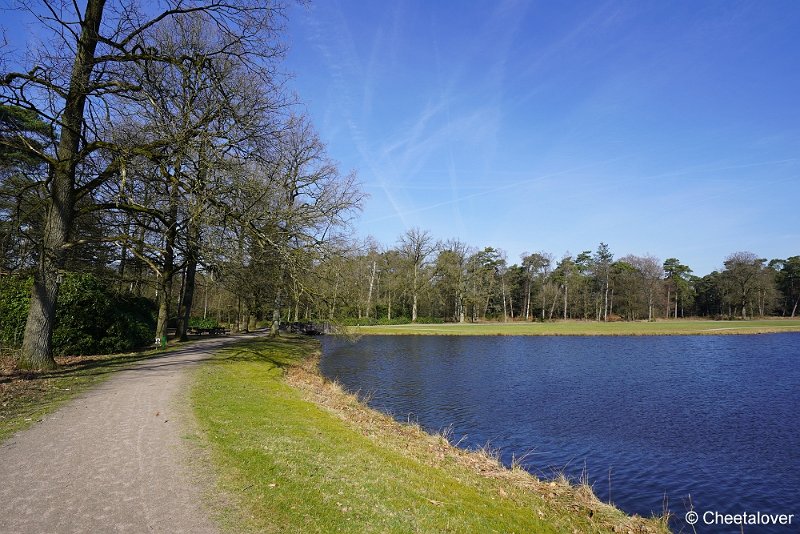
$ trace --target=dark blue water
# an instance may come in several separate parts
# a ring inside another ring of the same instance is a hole
[[[791,527],[745,527],[745,532],[800,532],[800,333],[752,336],[554,337],[366,336],[355,343],[333,337],[324,338],[321,370],[326,377],[340,381],[348,390],[371,395],[369,404],[401,421],[413,420],[431,432],[450,427],[462,447],[474,448],[488,444],[500,450],[503,462],[522,457],[524,468],[544,478],[563,473],[576,480],[587,476],[600,500],[610,501],[627,512],[648,516],[662,513],[665,495],[671,512],[677,516],[673,528],[692,532],[684,520],[690,497],[695,510],[735,514],[749,512],[796,514]],[[698,523],[697,532],[740,532],[739,527],[713,528]]]

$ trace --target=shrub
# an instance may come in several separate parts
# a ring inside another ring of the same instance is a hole
[[[444,319],[438,317],[426,316],[421,316],[417,318],[417,323],[424,324],[441,324],[446,323]]]
[[[195,317],[191,317],[189,321],[189,326],[193,328],[206,328],[204,329],[218,328],[220,327],[219,323],[216,318],[206,317],[208,318]]]
[[[117,293],[91,274],[70,274],[65,277],[60,289],[53,340],[54,351],[58,354],[80,355],[127,351],[150,344],[154,335],[155,325],[152,302],[147,299]]]
[[[32,277],[10,276],[0,276],[0,345],[6,347],[17,347],[21,346],[29,305],[32,282]]]
[[[405,317],[400,317],[389,320],[384,317],[377,319],[370,317],[355,318],[353,317],[346,317],[337,319],[336,323],[345,326],[366,326],[385,325],[406,324],[410,323],[410,319]]]
[[[155,331],[154,304],[145,298],[119,294],[93,275],[87,274],[66,274],[60,288],[53,337],[53,350],[56,355],[81,355],[119,352],[132,350],[150,344]],[[30,290],[32,282],[31,278],[5,277],[0,280],[0,338],[3,345],[17,347],[21,345],[30,299]]]

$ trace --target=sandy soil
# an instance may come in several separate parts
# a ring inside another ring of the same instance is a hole
[[[75,399],[28,430],[19,433],[0,445],[0,533],[128,532],[215,533],[217,529],[202,499],[204,484],[194,471],[197,467],[192,444],[182,437],[191,425],[185,403],[188,383],[188,371],[223,345],[241,337],[203,340],[159,358],[144,361]]]

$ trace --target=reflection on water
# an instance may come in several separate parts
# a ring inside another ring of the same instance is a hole
[[[348,390],[371,394],[370,405],[405,421],[411,418],[432,432],[451,426],[455,439],[471,449],[490,443],[507,463],[524,455],[523,466],[544,478],[561,472],[576,479],[587,473],[597,495],[628,512],[648,516],[661,513],[665,494],[672,512],[682,518],[688,507],[689,494],[696,510],[800,514],[800,424],[800,333],[753,336],[572,337],[365,336],[354,344],[332,337],[324,338],[321,370],[328,377],[340,381]]]

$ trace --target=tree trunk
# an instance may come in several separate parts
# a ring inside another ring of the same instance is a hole
[[[126,282],[125,279],[128,256],[128,241],[126,240],[122,242],[120,254],[120,261],[118,270],[119,282],[119,291],[121,292],[125,291]],[[133,234],[132,227],[132,222],[130,214],[126,216],[125,230],[126,234],[129,235]],[[129,286],[129,291],[132,291],[132,286]]]
[[[280,330],[280,312],[278,308],[273,309],[273,314],[272,321],[270,331],[270,336],[273,337],[279,336]]]
[[[239,324],[238,328],[240,332],[249,333],[250,313],[250,305],[247,298],[243,303],[243,311],[240,313]]]
[[[198,224],[190,224],[189,233],[189,242],[187,248],[187,261],[182,300],[183,307],[180,319],[178,335],[181,341],[186,341],[193,303],[195,289],[196,271],[198,261],[200,232]]]
[[[531,282],[529,278],[526,281],[526,297],[525,306],[524,317],[526,321],[530,318],[530,312],[531,290]]]
[[[368,319],[370,317],[370,313],[372,297],[373,289],[376,273],[376,269],[377,265],[375,260],[373,260],[371,276],[370,277],[369,287],[366,308],[365,312]]]
[[[274,337],[279,335],[280,321],[280,289],[276,295],[274,303],[274,307],[270,332],[270,336]]]
[[[294,303],[294,316],[293,318],[294,322],[299,322],[300,310],[300,300],[302,295],[301,291],[299,291],[297,282],[295,279],[293,284],[294,290],[294,297],[295,295]]]
[[[51,192],[48,202],[43,243],[31,295],[31,300],[18,367],[28,369],[53,369],[56,365],[52,352],[52,338],[60,274],[65,262],[65,245],[69,239],[73,227],[75,200],[75,176],[78,163],[84,111],[87,97],[87,89],[94,65],[93,60],[98,40],[98,36],[105,0],[89,0],[86,8],[70,77],[69,89],[65,99],[65,106],[60,119],[62,125],[57,150],[57,162],[51,169]]]
[[[162,276],[159,278],[158,303],[158,313],[156,329],[156,339],[159,340],[167,336],[167,330],[169,314],[169,302],[171,297],[172,283],[172,277]]]
[[[504,280],[501,276],[501,291],[503,302],[504,323],[505,322],[507,322],[508,318],[507,308],[506,303],[506,296]]]
[[[171,177],[168,226],[165,234],[163,265],[160,284],[161,288],[156,333],[156,339],[163,339],[167,334],[167,327],[169,316],[173,280],[175,272],[174,259],[174,249],[177,236],[177,227],[179,186],[177,177],[173,173]],[[175,172],[181,167],[179,162],[175,167]]]
[[[35,274],[31,301],[25,329],[21,354],[17,364],[20,369],[52,369],[57,366],[52,354],[52,336],[55,318],[55,308],[58,290],[58,269],[53,262],[40,262],[44,263]]]
[[[176,311],[176,335],[180,336],[180,332],[183,326],[183,302],[185,287],[187,272],[187,265],[185,262],[180,269],[180,281],[178,293],[178,301]]]
[[[204,301],[203,312],[203,319],[206,319],[208,314],[208,292],[209,286],[207,278],[204,275],[203,280],[203,297]]]
[[[611,291],[611,295],[609,307],[609,314],[613,314],[614,296],[614,290],[612,287]]]
[[[413,288],[412,286],[413,293],[412,298],[412,322],[416,322],[417,318],[418,304],[418,296],[417,294],[418,290],[417,286],[418,274],[418,267],[416,263],[414,265]]]
[[[540,287],[540,288],[542,295],[542,303],[541,318],[543,322],[545,319],[546,301],[545,288],[544,283],[543,281]],[[552,313],[551,311],[551,315],[552,317]]]
[[[206,189],[206,185],[208,177],[208,169],[206,140],[202,141],[198,151],[198,163],[197,182],[193,186],[193,193],[191,197],[190,214],[187,231],[187,249],[186,266],[182,287],[181,303],[183,312],[179,314],[179,326],[178,333],[180,341],[186,341],[194,298],[197,265],[199,260],[201,231],[200,208],[200,202],[197,198],[197,193]]]
[[[335,276],[334,292],[332,301],[329,312],[329,320],[333,320],[334,318],[338,288],[338,280],[339,282],[338,271]]]
[[[137,297],[141,297],[142,295],[144,284],[144,276],[145,268],[144,264],[140,259],[144,254],[144,240],[145,230],[142,226],[137,233],[137,237],[134,246],[134,255],[136,259],[134,271],[135,271],[134,278],[132,285],[132,291]]]

